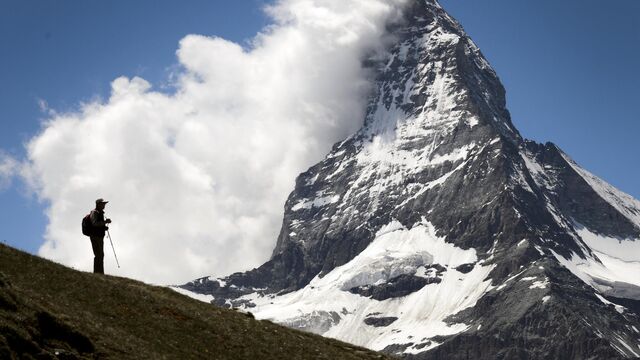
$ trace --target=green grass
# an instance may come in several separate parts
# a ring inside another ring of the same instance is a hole
[[[7,359],[222,359],[386,359],[385,355],[323,337],[286,328],[267,321],[255,320],[249,315],[203,303],[177,293],[167,288],[148,285],[131,279],[80,272],[0,244],[0,359]]]

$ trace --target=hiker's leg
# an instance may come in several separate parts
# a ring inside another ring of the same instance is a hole
[[[99,252],[98,247],[98,241],[97,237],[93,236],[90,237],[93,252],[94,256],[93,267],[93,272],[96,273],[97,267],[97,257]]]
[[[96,254],[94,266],[94,272],[102,274],[104,274],[104,257],[103,244],[104,237],[99,237],[98,240],[98,244],[97,248],[100,250]]]
[[[94,255],[94,273],[99,273],[104,274],[103,261],[104,257],[103,246],[103,237],[99,237],[91,237],[91,241]]]

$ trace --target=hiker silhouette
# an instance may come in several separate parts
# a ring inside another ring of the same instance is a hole
[[[104,274],[104,240],[105,234],[108,229],[107,224],[111,223],[110,219],[105,219],[104,212],[105,207],[108,202],[101,198],[100,198],[95,201],[95,209],[91,210],[89,216],[91,227],[90,238],[94,256],[94,263],[93,272],[96,273]]]

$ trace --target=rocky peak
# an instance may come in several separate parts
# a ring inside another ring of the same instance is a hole
[[[219,279],[203,278],[184,285],[185,290],[213,295],[217,304],[250,309],[259,317],[383,351],[415,359],[468,358],[561,359],[636,357],[640,354],[640,279],[640,202],[619,191],[578,166],[555,145],[524,141],[516,130],[505,107],[505,91],[494,71],[460,26],[433,0],[413,0],[408,3],[403,21],[389,25],[394,41],[383,60],[370,63],[376,75],[363,127],[351,137],[335,145],[327,157],[300,175],[285,205],[282,227],[270,261],[256,269]]]
[[[357,136],[378,136],[390,138],[397,137],[413,141],[422,138],[442,138],[462,129],[473,130],[477,125],[494,127],[493,131],[515,142],[520,141],[520,136],[511,123],[510,116],[505,107],[505,92],[497,76],[477,47],[457,22],[453,19],[434,1],[414,0],[406,7],[404,20],[392,27],[392,33],[397,40],[390,49],[388,57],[378,64],[375,92],[371,96],[364,127]]]
[[[395,41],[385,59],[374,64],[377,75],[362,129],[346,140],[336,145],[323,161],[301,174],[286,204],[282,229],[273,253],[273,260],[297,252],[304,275],[295,286],[301,286],[319,273],[324,273],[350,260],[367,246],[381,227],[395,219],[410,227],[429,214],[439,229],[447,229],[450,221],[458,223],[455,234],[461,246],[481,245],[480,249],[488,251],[493,243],[492,233],[468,232],[465,226],[482,205],[501,195],[502,186],[512,169],[511,156],[505,155],[506,150],[516,154],[521,138],[513,126],[505,106],[504,90],[493,70],[457,22],[444,12],[436,1],[412,1],[406,8],[404,20],[391,26]],[[463,202],[465,198],[473,198],[477,201],[463,210],[452,208],[452,204]],[[446,181],[452,189],[462,190],[436,192]]]

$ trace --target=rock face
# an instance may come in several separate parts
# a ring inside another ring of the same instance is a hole
[[[217,304],[251,309],[256,316],[379,350],[415,359],[566,359],[640,357],[640,203],[582,169],[554,144],[539,144],[523,139],[511,122],[505,103],[505,92],[498,77],[460,25],[432,0],[409,0],[403,22],[388,25],[396,40],[384,61],[373,62],[377,75],[363,127],[355,135],[335,145],[325,159],[300,175],[286,203],[282,228],[271,259],[259,268],[219,279],[203,278],[181,286],[188,291],[213,295]]]

